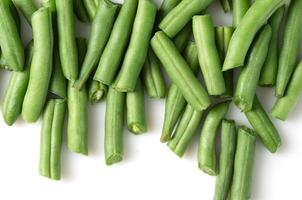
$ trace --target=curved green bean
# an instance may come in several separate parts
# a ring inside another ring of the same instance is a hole
[[[24,99],[22,110],[22,115],[24,120],[28,122],[33,122],[37,121],[41,113],[45,103],[48,92],[48,89],[52,72],[53,46],[53,34],[51,12],[50,14],[49,8],[43,7],[34,13],[32,17],[32,25],[34,45],[34,52],[32,62],[30,69],[30,76],[27,90]]]
[[[242,19],[251,5],[251,0],[232,0],[233,20],[233,26],[236,27],[239,25]]]
[[[89,101],[92,103],[96,103],[100,102],[103,97],[106,96],[108,88],[107,87],[107,86],[102,83],[101,83],[98,81],[92,80],[90,83],[88,91]]]
[[[198,154],[198,165],[201,170],[210,175],[214,176],[218,174],[217,162],[216,157],[215,143],[216,133],[218,128],[221,123],[222,119],[224,118],[228,111],[230,101],[225,101],[227,102],[223,102],[216,105],[212,108],[211,109],[206,117],[201,133],[201,136],[199,141]]]
[[[242,68],[237,83],[235,94],[234,101],[236,105],[241,111],[246,112],[251,110],[253,103],[256,90],[258,84],[261,71],[267,55],[272,31],[270,25],[266,25],[261,31],[255,41],[251,49],[247,62],[246,66]]]
[[[88,15],[86,11],[86,7],[85,9],[84,4],[82,0],[73,0],[74,7],[74,11],[78,19],[83,22],[89,22],[89,20],[90,20]]]
[[[38,9],[37,6],[33,0],[12,0],[14,4],[21,12],[25,17],[28,23],[31,24],[31,18],[33,13]]]
[[[92,0],[82,0],[87,13],[90,20],[91,21],[93,21],[97,11],[97,7],[94,1]],[[104,1],[108,1],[110,0],[106,0]]]

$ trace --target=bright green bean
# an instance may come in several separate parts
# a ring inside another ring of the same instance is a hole
[[[106,96],[108,88],[107,87],[107,86],[102,83],[101,83],[98,81],[92,80],[89,85],[88,94],[90,103],[97,103],[101,101],[104,96]]]
[[[125,1],[122,7],[114,24],[110,37],[102,55],[99,62],[98,67],[94,76],[94,80],[99,81],[107,85],[111,85],[113,82],[120,67],[121,62],[128,44],[131,33],[135,15],[136,13],[137,4],[138,0],[125,0]]]
[[[148,0],[140,0],[139,2],[131,36],[128,48],[125,55],[123,63],[121,69],[116,78],[115,82],[113,83],[113,87],[117,90],[122,92],[126,92],[133,91],[136,85],[136,83],[142,69],[147,56],[150,41],[155,21],[156,14],[157,10],[156,5],[152,1]]]
[[[291,0],[290,4],[284,30],[282,47],[281,49],[278,66],[278,70],[276,82],[276,96],[281,97],[285,94],[288,83],[289,82],[296,65],[298,56],[301,39],[302,23],[302,0]]]
[[[31,24],[31,17],[33,13],[37,10],[37,6],[33,0],[12,0],[14,4],[20,11],[25,17],[28,23]]]
[[[228,97],[232,97],[234,92],[234,82],[233,78],[234,74],[233,70],[227,70],[229,71],[224,71],[223,73],[226,86],[226,92],[221,96]],[[232,35],[234,31],[234,28],[232,27],[224,27],[224,58],[226,54],[228,49],[229,43],[231,39]]]
[[[242,19],[251,5],[251,0],[232,0],[233,20],[233,26],[236,27],[239,25]]]
[[[49,100],[46,105],[45,110],[43,116],[42,128],[41,132],[40,155],[39,172],[41,176],[44,176],[54,180],[59,180],[61,177],[61,152],[63,129],[66,106],[66,100],[58,99],[54,100]]]
[[[213,23],[211,18],[208,14],[203,16],[193,16],[193,32],[194,36],[197,46],[199,62],[208,93],[211,95],[219,95],[223,94],[226,90],[223,74],[221,70],[221,63],[218,51],[216,47],[215,40],[215,33]]]
[[[214,200],[226,200],[228,196],[232,181],[233,171],[234,160],[236,148],[236,139],[237,135],[236,130],[235,121],[231,120],[224,120],[222,121],[221,130],[221,151],[219,161],[219,173],[217,177],[216,182]]]
[[[111,32],[113,24],[114,24],[115,16],[118,10],[118,4],[113,3],[108,0],[101,0],[95,17],[92,23],[91,31],[88,44],[88,49],[80,72],[80,76],[76,84],[76,88],[81,89],[89,78],[91,74],[97,66],[97,62],[99,61]]]
[[[234,101],[236,105],[241,111],[246,112],[252,109],[253,102],[259,80],[260,75],[262,67],[265,61],[268,51],[269,45],[271,38],[271,33],[272,33],[270,25],[266,25],[261,31],[255,41],[251,49],[247,62],[246,66],[242,68],[237,83],[235,94]]]
[[[111,87],[109,87],[108,96],[107,94],[106,102],[105,125],[105,140],[104,144],[105,150],[105,159],[107,165],[111,165],[120,162],[123,158],[123,136],[124,114],[125,98],[125,94],[117,91]]]
[[[89,17],[90,21],[93,21],[97,11],[97,7],[94,1],[92,0],[82,0],[87,13]],[[104,1],[108,1],[110,0],[106,0]]]
[[[253,130],[249,129],[245,127],[239,127],[238,131],[237,142],[237,146],[235,155],[234,168],[233,178],[230,195],[230,200],[246,200],[251,199],[250,195],[251,191],[252,173],[254,158],[255,150],[256,138]]]
[[[206,9],[213,1],[214,0],[182,0],[177,6],[166,15],[159,25],[159,28],[164,32],[171,38],[174,38],[178,32],[180,32],[185,26],[192,18],[195,15]]]
[[[224,63],[223,68],[223,72],[243,65],[248,51],[258,30],[263,26],[274,12],[285,3],[285,0],[263,0],[254,2],[246,13],[239,24],[234,33],[230,42],[229,47]]]
[[[277,100],[274,105],[271,112],[272,116],[281,120],[286,120],[289,114],[294,108],[297,104],[300,98],[302,89],[302,62],[300,62],[300,64],[296,67],[295,72],[294,72],[288,87],[284,96],[278,99]]]
[[[225,101],[227,102],[223,102],[216,105],[212,108],[211,109],[207,115],[201,132],[201,136],[199,141],[198,154],[198,165],[201,170],[208,174],[212,176],[216,176],[218,173],[217,162],[216,157],[215,142],[217,130],[223,118],[224,118],[228,111],[229,107],[229,101]]]
[[[90,20],[88,15],[86,11],[86,7],[85,9],[84,4],[82,0],[73,0],[74,7],[74,11],[78,19],[83,22],[89,22],[89,20]]]
[[[260,102],[257,97],[258,96],[255,96],[252,110],[245,113],[246,116],[248,120],[253,127],[256,132],[256,133],[262,142],[269,151],[273,153],[277,151],[278,148],[281,144],[281,139],[277,130],[272,122],[266,112],[263,108]]]
[[[33,14],[32,19],[32,25],[34,45],[34,52],[32,62],[30,69],[30,76],[27,90],[24,99],[22,110],[22,115],[24,120],[28,122],[33,122],[37,121],[43,109],[46,99],[48,93],[48,89],[52,72],[53,46],[53,36],[52,21],[51,14],[49,8],[43,7],[37,11]]]
[[[231,4],[230,0],[220,0],[220,3],[225,13],[230,12],[232,10],[231,5]]]

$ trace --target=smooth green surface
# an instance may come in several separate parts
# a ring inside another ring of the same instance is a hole
[[[89,22],[89,20],[90,20],[87,12],[83,2],[82,0],[73,0],[74,7],[74,11],[78,19],[83,22]]]
[[[88,91],[89,101],[92,103],[96,103],[100,102],[107,93],[107,89],[108,90],[107,86],[102,83],[101,83],[98,81],[93,80],[91,81],[90,82]]]
[[[246,13],[249,8],[250,8],[251,4],[251,0],[232,0],[232,4],[233,24],[234,27],[237,27]]]
[[[29,24],[31,24],[31,18],[33,13],[38,9],[37,6],[33,0],[12,0],[14,4],[18,9],[24,16]]]
[[[173,41],[175,45],[180,52],[183,52],[185,49],[190,40],[192,33],[192,24],[190,21],[173,39]]]
[[[174,8],[183,0],[163,0],[163,1],[160,7],[158,17],[158,21],[160,21]]]
[[[82,0],[87,13],[90,21],[93,21],[97,11],[97,7],[94,1],[95,0]],[[104,1],[108,1],[110,0],[106,0]]]

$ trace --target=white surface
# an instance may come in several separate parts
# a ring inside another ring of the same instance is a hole
[[[1,131],[0,136],[0,155],[1,159],[0,170],[0,199],[6,200],[17,199],[41,199],[45,200],[68,199],[78,200],[89,199],[119,200],[123,199],[142,200],[168,199],[179,200],[188,199],[193,200],[212,199],[214,190],[215,178],[206,175],[197,168],[196,154],[197,142],[192,143],[182,160],[171,152],[169,148],[159,142],[163,118],[164,101],[147,100],[147,106],[149,133],[139,136],[135,136],[125,131],[124,143],[125,155],[122,163],[109,167],[104,164],[103,139],[104,131],[104,113],[105,109],[104,102],[95,106],[90,106],[89,158],[68,152],[64,144],[62,155],[62,181],[52,181],[39,176],[38,171],[40,123],[29,125],[20,120],[12,127],[7,126],[0,120]],[[302,110],[301,102],[285,123],[274,121],[283,139],[283,144],[277,154],[270,154],[259,142],[257,146],[252,189],[252,199],[259,200],[295,200],[302,199],[301,187],[302,171],[302,136],[301,132]],[[259,96],[267,109],[271,108],[273,101],[273,91],[269,89],[260,89]],[[211,7],[211,13],[215,13],[214,21],[218,26],[230,21],[230,18],[217,11],[218,4]],[[3,99],[4,91],[7,85],[8,73],[2,70],[0,74],[0,98]],[[229,117],[236,119],[239,124],[248,124],[242,115],[233,106]],[[25,33],[29,37],[29,29],[25,29]],[[88,32],[81,28],[80,30],[83,34]]]

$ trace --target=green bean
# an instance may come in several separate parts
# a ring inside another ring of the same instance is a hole
[[[262,142],[269,151],[273,153],[277,151],[278,148],[281,144],[281,139],[277,130],[267,114],[263,108],[260,102],[257,97],[258,96],[255,96],[252,110],[245,113],[246,116],[248,120],[256,132]]]
[[[225,13],[230,12],[232,8],[231,9],[231,4],[230,0],[220,0],[220,3]]]
[[[278,46],[280,27],[281,23],[285,9],[285,6],[283,6],[278,9],[272,16],[267,23],[271,25],[272,31],[272,37],[269,48],[268,54],[261,73],[259,83],[260,86],[274,86],[276,81],[277,72],[278,66]]]
[[[173,41],[178,50],[181,52],[185,49],[192,34],[192,23],[190,22],[174,37]]]
[[[224,120],[222,121],[221,130],[221,151],[219,161],[219,165],[220,171],[217,177],[216,182],[214,200],[226,200],[228,196],[232,181],[233,171],[234,160],[236,148],[236,130],[235,121],[231,120]]]
[[[115,78],[118,71],[126,49],[128,44],[132,29],[134,19],[136,12],[137,4],[138,0],[125,0],[123,5],[114,24],[110,37],[102,55],[99,62],[96,72],[93,79],[99,81],[107,85],[111,85]]]
[[[218,51],[217,50],[215,42],[215,33],[212,20],[209,15],[202,16],[193,16],[193,32],[194,36],[197,46],[199,62],[200,64],[202,73],[204,78],[208,93],[211,95],[221,95],[226,91],[225,84],[222,71],[221,70],[221,64]]]
[[[185,60],[180,54],[176,47],[166,34],[160,31],[159,30],[151,40],[151,45],[155,53],[163,65],[167,72],[172,82],[177,85],[178,88],[191,106],[195,109],[200,111],[206,109],[210,104],[210,100],[208,94],[197,79]]]
[[[134,22],[133,29],[130,40],[128,48],[125,55],[123,63],[121,69],[116,78],[115,82],[113,83],[113,87],[117,90],[121,92],[126,92],[133,91],[136,85],[137,80],[143,67],[145,60],[147,56],[149,45],[154,25],[157,10],[156,6],[152,1],[148,0],[139,0],[136,16]]]
[[[176,128],[172,138],[167,144],[172,151],[177,155],[180,157],[184,157],[183,156],[187,147],[197,132],[198,127],[200,123],[203,113],[203,111],[195,111],[188,103],[183,114],[181,117],[179,122]]]
[[[33,52],[32,42],[30,42],[26,48],[25,52],[26,54],[26,60],[24,70],[21,72],[12,72],[11,78],[5,95],[2,110],[3,117],[5,122],[7,125],[11,125],[16,121],[22,110],[22,106],[25,93],[28,85],[29,77],[30,66],[31,64]]]
[[[92,103],[96,103],[100,102],[103,97],[106,96],[108,88],[107,87],[107,86],[102,83],[101,83],[98,81],[92,80],[90,83],[88,91],[89,101]]]
[[[212,108],[211,109],[207,115],[201,132],[201,136],[199,141],[198,154],[198,165],[201,170],[210,175],[214,176],[218,174],[217,164],[216,157],[215,143],[216,133],[219,126],[223,118],[224,118],[228,111],[230,101],[225,101],[227,102],[223,102],[216,105]]]
[[[13,70],[14,71],[22,71],[24,66],[24,51],[22,41],[19,33],[18,28],[19,27],[14,19],[13,11],[12,13],[11,10],[11,1],[9,0],[3,0],[1,1],[0,2],[0,19],[1,17],[0,24],[0,42],[2,53],[9,69]]]
[[[192,18],[195,15],[206,9],[213,1],[214,0],[182,0],[177,6],[166,15],[159,25],[159,28],[164,32],[171,38],[174,38],[178,32],[182,30],[185,26]]]
[[[245,127],[239,127],[238,131],[237,142],[237,146],[235,155],[233,179],[231,188],[230,197],[231,200],[240,200],[251,199],[250,195],[251,189],[252,176],[252,172],[254,160],[255,148],[256,140],[255,136],[254,131]]]
[[[237,83],[235,94],[234,101],[236,105],[241,111],[246,112],[252,109],[253,101],[258,83],[262,67],[265,61],[267,55],[269,44],[271,37],[271,29],[270,25],[266,25],[261,31],[259,35],[256,39],[251,49],[247,62],[246,66],[241,70]]]
[[[145,110],[144,93],[143,87],[140,79],[138,79],[136,89],[132,92],[128,92],[126,95],[127,116],[128,130],[133,133],[135,134],[139,134],[147,132],[147,126]]]
[[[293,0],[290,4],[284,30],[282,47],[281,49],[278,66],[278,70],[276,82],[276,97],[282,97],[286,90],[289,81],[295,68],[298,56],[301,39],[302,23],[302,1],[298,0]]]
[[[163,0],[163,1],[159,10],[159,11],[158,17],[160,22],[173,8],[174,8],[183,0]]]
[[[85,7],[87,13],[89,17],[90,21],[93,21],[97,11],[97,7],[94,1],[92,0],[83,0],[83,3]],[[104,0],[106,1],[108,0]]]
[[[225,54],[224,51],[224,27],[220,26],[219,26],[215,28],[215,38],[217,49],[221,62],[223,62]]]
[[[277,100],[274,105],[271,112],[272,116],[281,120],[286,120],[289,114],[294,108],[297,104],[300,98],[302,89],[302,62],[300,62],[300,64],[296,67],[295,72],[294,72],[288,87],[284,96],[278,99]]]
[[[88,49],[84,61],[83,65],[80,72],[80,76],[76,84],[76,88],[81,89],[89,78],[90,74],[93,72],[96,67],[101,55],[102,55],[104,49],[108,39],[110,35],[117,11],[119,6],[118,5],[107,0],[101,0],[95,18],[92,23],[91,31],[88,44]]]
[[[105,157],[107,165],[111,165],[120,162],[123,158],[123,132],[124,116],[125,94],[117,91],[110,86],[109,89],[106,101],[105,125],[105,144],[104,142],[105,150]]]
[[[223,73],[226,86],[226,92],[221,96],[228,97],[232,97],[233,95],[234,88],[233,79],[234,74],[233,70],[229,70],[224,72]],[[232,35],[234,31],[234,28],[232,27],[224,27],[224,58],[226,54],[228,49],[229,43],[231,39]]]
[[[230,42],[229,47],[224,63],[223,68],[223,72],[243,65],[246,58],[247,53],[254,38],[259,29],[263,26],[274,12],[285,3],[285,0],[266,0],[264,1],[257,1],[251,6],[242,19],[235,31],[232,37]]]
[[[73,0],[74,6],[74,11],[78,19],[83,22],[89,22],[89,20],[90,20],[85,8],[82,0]]]
[[[14,4],[21,12],[25,17],[28,23],[31,24],[31,17],[33,13],[37,10],[37,5],[32,1],[34,0],[12,0]]]
[[[58,33],[58,41],[59,51],[62,68],[63,73],[66,78],[72,82],[76,80],[78,76],[78,58],[76,46],[75,31],[75,22],[73,10],[73,0],[56,0],[57,17]]]
[[[24,99],[22,111],[22,115],[25,121],[29,122],[33,122],[37,121],[40,115],[45,104],[52,71],[53,45],[53,34],[51,14],[50,13],[49,8],[43,7],[34,13],[32,17],[32,25],[34,44],[34,52],[32,62],[30,69],[30,76],[27,90]]]
[[[232,0],[233,16],[233,26],[236,27],[239,25],[242,19],[250,7],[251,5],[251,0]]]
[[[61,152],[63,129],[66,106],[66,100],[57,99],[55,100],[49,100],[45,108],[43,116],[42,128],[41,132],[40,155],[39,171],[40,175],[47,177],[54,180],[59,180],[61,177]]]

